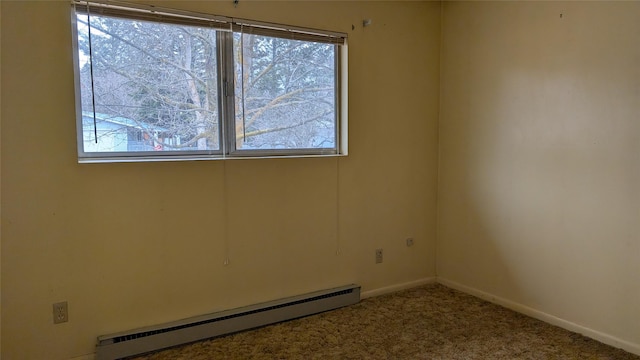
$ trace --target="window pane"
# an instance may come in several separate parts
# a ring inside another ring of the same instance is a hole
[[[336,78],[335,59],[336,45],[247,34],[234,33],[234,50],[236,85],[235,95],[236,131],[236,149],[241,150],[316,149],[336,149],[336,129],[335,90]]]
[[[77,14],[78,29],[79,69],[81,89],[83,143],[85,152],[122,152],[203,150],[208,151],[220,149],[218,100],[217,95],[216,31],[211,29],[107,17],[83,14]],[[91,28],[91,53],[89,49],[89,20]]]

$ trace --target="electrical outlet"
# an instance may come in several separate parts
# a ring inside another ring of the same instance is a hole
[[[376,249],[375,254],[375,263],[382,263],[383,261],[383,249]]]
[[[53,320],[54,324],[63,323],[68,321],[68,304],[65,300],[65,302],[55,303],[53,305]]]
[[[406,246],[408,247],[413,246],[414,242],[414,239],[412,238],[407,238],[406,241]]]

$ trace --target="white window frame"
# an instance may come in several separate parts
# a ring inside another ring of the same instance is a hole
[[[348,152],[347,102],[348,76],[348,59],[347,34],[343,33],[219,16],[117,1],[88,1],[72,0],[72,34],[75,83],[78,163],[169,161],[245,158],[302,157],[346,156]],[[216,150],[95,152],[84,151],[83,118],[81,95],[78,38],[76,13],[86,13],[135,20],[144,20],[164,23],[212,27],[218,31],[217,44],[219,122],[218,129],[220,149]],[[335,44],[335,96],[334,109],[335,141],[334,148],[324,148],[270,149],[266,150],[254,149],[237,149],[236,144],[234,104],[235,100],[233,45],[233,32],[238,33],[243,29],[250,29],[253,34],[290,39],[321,42]]]

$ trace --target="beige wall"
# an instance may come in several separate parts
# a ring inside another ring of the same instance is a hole
[[[435,234],[440,13],[440,3],[408,2],[258,2],[242,1],[236,10],[230,2],[161,2],[165,6],[347,32],[349,36],[350,155],[342,158],[103,164],[77,164],[69,2],[2,1],[2,265],[2,359],[64,359],[91,353],[99,335],[355,282],[369,291],[435,276]],[[51,303],[68,300],[70,322],[53,326]],[[385,263],[374,265],[374,248],[385,248]],[[410,249],[403,242],[410,235],[417,241]],[[371,27],[361,27],[364,18],[373,19]],[[222,265],[227,254],[231,264]]]
[[[626,348],[640,352],[640,157],[640,2],[446,2],[444,6],[441,98],[437,269],[438,277],[562,319],[620,341]]]
[[[0,355],[2,354],[2,350],[1,346],[2,342],[2,295],[1,297],[2,291],[1,280],[2,276],[0,271]],[[0,221],[0,269],[2,268],[2,257],[1,253],[2,253],[1,249],[2,239],[2,225]],[[0,189],[1,187],[2,180],[1,173],[2,173],[1,166],[1,139],[0,141]],[[1,200],[2,196],[2,192],[0,190],[0,219],[1,217],[2,202]],[[0,40],[1,38],[1,20],[2,19],[1,12],[1,5],[0,8]],[[0,140],[1,138],[1,125],[2,124],[1,117],[1,111],[0,114]],[[0,86],[0,110],[1,108],[1,88]],[[0,48],[0,60],[1,58],[1,46]],[[0,74],[0,85],[1,83],[1,71]],[[1,59],[0,61],[0,68],[1,66]]]

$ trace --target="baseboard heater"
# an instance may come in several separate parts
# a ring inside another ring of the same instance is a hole
[[[360,302],[360,286],[354,284],[347,286],[339,287],[235,309],[186,319],[174,322],[98,337],[98,343],[96,347],[96,360],[111,360],[150,352],[179,345],[215,337],[292,319],[298,318],[354,304]]]

